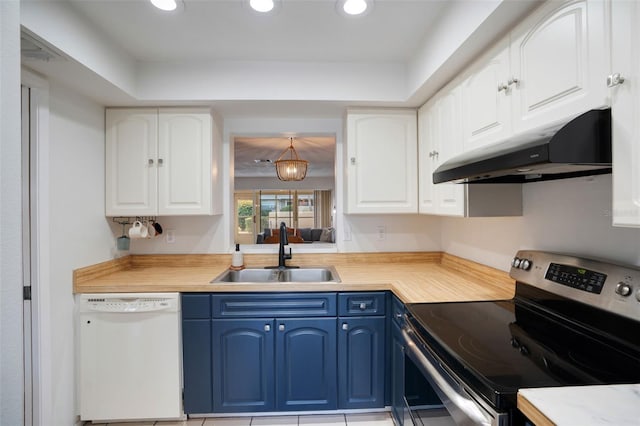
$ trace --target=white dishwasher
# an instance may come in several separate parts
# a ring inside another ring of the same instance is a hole
[[[80,368],[79,395],[81,420],[103,421],[108,420],[175,419],[184,417],[182,405],[181,327],[179,293],[105,293],[105,294],[80,294],[79,316],[80,320]]]

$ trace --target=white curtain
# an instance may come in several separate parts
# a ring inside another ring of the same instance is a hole
[[[315,226],[319,228],[332,227],[332,190],[316,190],[314,193],[315,206],[314,207],[314,214]]]

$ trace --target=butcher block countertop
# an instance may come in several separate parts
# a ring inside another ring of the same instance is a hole
[[[515,282],[504,272],[448,254],[439,252],[394,252],[390,253],[295,254],[287,265],[310,266],[333,266],[341,278],[341,283],[219,283],[213,284],[209,282],[229,268],[231,255],[224,254],[182,255],[132,255],[75,270],[73,277],[75,293],[164,292],[258,292],[359,291],[390,290],[405,303],[508,299],[514,296]],[[277,254],[245,254],[245,267],[262,267],[277,264]]]

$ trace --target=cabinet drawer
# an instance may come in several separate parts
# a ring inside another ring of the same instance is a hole
[[[394,295],[392,298],[392,318],[394,323],[399,326],[402,326],[403,316],[405,312],[405,307],[403,302]]]
[[[213,318],[263,317],[294,317],[301,316],[305,317],[320,316],[336,316],[337,310],[336,293],[275,293],[253,294],[212,294]]]
[[[181,307],[183,319],[207,319],[211,318],[211,304],[210,295],[206,293],[182,293],[181,298],[182,305]]]
[[[342,316],[347,316],[378,315],[385,315],[385,292],[354,292],[352,293],[341,293],[338,295],[339,315]]]

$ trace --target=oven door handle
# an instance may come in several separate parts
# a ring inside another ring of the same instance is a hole
[[[438,370],[422,352],[410,335],[412,331],[403,328],[401,332],[407,348],[424,369],[431,375],[435,383],[440,389],[450,400],[454,404],[472,420],[477,424],[485,426],[491,426],[493,418],[486,413],[470,398],[465,395],[459,393]]]

